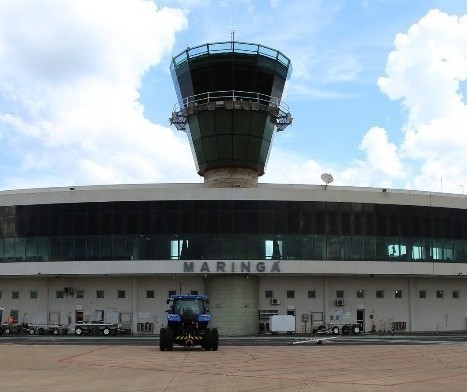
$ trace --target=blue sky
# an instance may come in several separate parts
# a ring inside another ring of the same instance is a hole
[[[232,29],[238,41],[259,43],[281,51],[292,60],[293,70],[285,99],[294,117],[293,125],[275,136],[266,173],[259,182],[321,184],[320,173],[332,173],[336,185],[383,187],[462,193],[467,185],[467,126],[467,106],[465,101],[467,70],[467,3],[459,0],[338,0],[330,1],[260,0],[256,1],[166,0],[65,0],[58,2],[43,0],[0,1],[0,189],[124,183],[203,182],[196,172],[186,135],[169,126],[168,119],[177,100],[169,71],[171,57],[189,46],[229,40]]]

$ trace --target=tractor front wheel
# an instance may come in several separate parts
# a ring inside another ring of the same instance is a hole
[[[211,331],[211,350],[216,351],[218,350],[219,342],[219,337],[218,330],[217,328],[213,328]]]
[[[172,329],[171,328],[167,328],[166,333],[166,350],[168,351],[172,351],[173,347],[173,342],[174,338]]]
[[[207,352],[208,351],[211,349],[212,337],[212,333],[210,328],[207,328],[205,332],[204,341],[204,348]]]
[[[160,331],[159,341],[159,345],[160,351],[165,351],[166,347],[166,343],[167,337],[166,339],[167,334],[167,330],[165,328],[161,328]]]

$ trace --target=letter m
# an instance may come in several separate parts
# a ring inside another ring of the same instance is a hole
[[[184,262],[184,272],[194,272],[194,263],[192,262]]]

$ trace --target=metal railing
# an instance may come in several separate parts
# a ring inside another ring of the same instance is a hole
[[[181,109],[185,109],[191,106],[197,106],[205,104],[212,103],[219,105],[223,105],[227,101],[237,102],[241,103],[245,102],[256,103],[264,106],[277,108],[284,113],[290,112],[288,106],[279,99],[279,98],[256,92],[251,92],[232,90],[221,91],[207,92],[184,98],[182,102],[182,105],[176,104],[173,111],[180,111]]]
[[[190,48],[188,48],[174,57],[172,61],[172,67],[176,68],[177,67],[190,59],[205,55],[228,53],[239,53],[244,54],[259,55],[274,59],[288,68],[292,61],[280,52],[272,48],[257,44],[232,41],[228,41],[226,42],[209,43]]]
[[[268,111],[276,120],[277,130],[281,131],[293,121],[287,105],[278,98],[256,92],[250,92],[231,90],[223,91],[207,92],[184,98],[181,104],[175,104],[170,123],[180,130],[185,130],[187,117],[201,111],[221,109],[235,110]]]

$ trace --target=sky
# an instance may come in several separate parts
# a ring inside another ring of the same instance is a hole
[[[461,0],[75,0],[0,0],[0,190],[106,184],[203,183],[203,179],[197,174],[186,134],[171,127],[168,120],[177,100],[169,69],[172,57],[189,47],[211,42],[229,41],[233,30],[237,41],[257,43],[277,49],[291,59],[293,69],[284,100],[293,115],[293,124],[275,135],[265,175],[258,180],[262,183],[300,184],[322,184],[321,173],[331,173],[334,179],[333,185],[392,188],[465,194],[467,175],[467,2]]]

